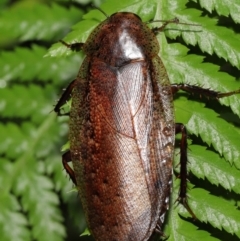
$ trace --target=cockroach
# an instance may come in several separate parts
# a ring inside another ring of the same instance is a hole
[[[184,205],[195,219],[195,216],[188,205],[186,196],[187,180],[187,133],[184,124],[174,122],[173,94],[180,90],[217,99],[239,93],[240,91],[221,93],[200,87],[187,84],[170,84],[166,70],[159,56],[159,46],[156,36],[169,24],[178,20],[166,21],[162,26],[152,29],[135,14],[130,12],[117,12],[108,17],[93,30],[85,43],[77,43],[71,44],[61,41],[67,48],[72,50],[83,51],[86,56],[75,80],[71,82],[55,107],[54,111],[61,115],[61,106],[72,96],[69,130],[70,150],[63,155],[62,160],[64,167],[74,183],[78,188],[89,229],[96,241],[145,241],[150,239],[156,231],[162,232],[161,228],[168,208],[171,189],[175,139],[175,134],[182,133],[180,144],[180,176],[181,180],[178,201]],[[73,169],[67,164],[70,160],[73,164]]]

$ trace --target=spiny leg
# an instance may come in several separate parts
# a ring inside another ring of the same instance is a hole
[[[198,86],[186,84],[173,84],[171,85],[172,93],[174,94],[180,90],[186,91],[187,92],[191,94],[195,94],[199,96],[203,96],[214,99],[217,99],[229,96],[240,93],[240,89],[239,89],[235,91],[227,92],[223,93],[209,89],[200,87]]]
[[[161,32],[165,29],[168,24],[172,23],[184,25],[198,26],[202,26],[197,24],[184,23],[180,22],[178,18],[176,17],[174,18],[169,20],[163,21],[165,20],[158,20],[150,21],[150,23],[153,22],[164,22],[164,24],[162,26],[158,27],[156,27],[152,28],[153,33],[156,35],[160,32]]]
[[[70,151],[68,151],[62,155],[62,161],[64,168],[75,185],[77,185],[75,174],[73,170],[68,164],[68,162],[72,161],[71,156],[71,155]]]
[[[187,161],[188,163],[187,154],[187,132],[186,128],[183,124],[179,123],[176,123],[175,126],[175,134],[181,133],[182,135],[180,145],[180,185],[179,194],[177,200],[180,203],[184,205],[184,206],[188,211],[195,220],[197,218],[189,206],[187,200],[187,194],[186,196],[187,190]]]
[[[168,239],[168,236],[167,236],[163,233],[162,228],[161,229],[163,223],[161,221],[159,222],[158,223],[155,229],[155,233],[154,231],[149,240],[150,241],[157,241],[159,240],[164,241]]]
[[[67,88],[63,93],[57,104],[54,109],[54,110],[58,115],[68,115],[68,113],[62,114],[60,110],[63,105],[71,98],[71,93],[76,83],[76,79],[69,84]],[[77,43],[69,44],[62,40],[58,41],[60,42],[68,48],[69,48],[73,51],[81,51],[83,46],[84,46],[84,43]]]
[[[59,116],[64,115],[68,115],[68,113],[62,114],[61,111],[61,107],[71,98],[71,94],[73,89],[77,82],[76,79],[74,80],[69,84],[67,88],[63,93],[55,107],[54,110]]]
[[[153,33],[156,35],[160,32],[161,32],[165,29],[167,25],[171,23],[175,23],[175,24],[179,23],[179,19],[177,18],[176,18],[169,20],[165,21],[163,25],[159,27],[156,27],[152,28]],[[151,21],[154,22],[159,22],[157,21]],[[161,22],[163,22],[162,20]]]
[[[180,182],[180,186],[179,195],[177,201],[178,201],[183,204],[188,211],[192,216],[195,220],[197,218],[190,208],[187,201],[187,194],[186,196],[187,188],[187,161],[188,163],[187,154],[187,133],[186,128],[183,124],[179,123],[176,123],[175,128],[175,133],[181,133],[182,135],[180,146],[180,177],[181,181]],[[191,94],[195,94],[199,96],[203,96],[214,99],[217,99],[229,96],[240,93],[240,89],[235,91],[227,92],[223,93],[204,88],[197,86],[186,84],[173,84],[171,85],[172,89],[172,93],[174,94],[180,90],[186,91],[187,92]]]
[[[83,46],[84,46],[84,43],[80,42],[75,43],[71,44],[69,44],[62,40],[58,41],[60,42],[68,48],[69,48],[73,51],[77,51],[75,52],[81,51]]]

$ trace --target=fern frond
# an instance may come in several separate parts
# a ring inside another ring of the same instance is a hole
[[[36,40],[47,41],[53,40],[57,41],[61,37],[63,33],[63,29],[66,29],[80,19],[83,13],[84,12],[74,7],[68,9],[54,3],[50,5],[46,5],[39,2],[35,1],[30,4],[26,1],[21,1],[9,7],[8,11],[4,12],[0,15],[0,27],[1,35],[0,42],[8,43],[6,41],[13,41],[22,42],[34,39]]]
[[[236,23],[240,23],[239,16],[240,6],[238,0],[232,0],[230,4],[229,5],[229,1],[225,0],[220,1],[216,0],[211,1],[205,0],[200,0],[199,2],[201,7],[206,9],[208,12],[212,13],[214,10],[220,15],[228,17],[230,15],[232,18]],[[194,0],[192,0],[196,2],[198,1]]]
[[[67,58],[56,58],[54,59],[44,58],[47,52],[47,48],[37,45],[31,45],[30,47],[26,48],[19,47],[14,49],[14,51],[4,51],[0,53],[0,67],[2,70],[0,74],[0,86],[6,86],[9,81],[19,80],[19,83],[23,84],[35,80],[35,84],[47,84],[51,81],[54,85],[58,86],[67,79],[75,78],[79,66],[82,60],[81,55],[70,56]],[[72,70],[74,65],[76,69],[75,74]]]

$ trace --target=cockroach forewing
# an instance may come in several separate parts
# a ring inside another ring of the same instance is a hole
[[[90,74],[87,88],[83,77],[79,79],[79,86],[73,92],[72,114],[70,120],[71,152],[75,171],[83,174],[76,178],[79,185],[80,194],[87,219],[89,227],[96,240],[148,240],[160,219],[165,213],[170,191],[170,186],[172,171],[174,128],[171,102],[172,104],[171,89],[165,70],[161,68],[160,58],[156,57],[149,61],[143,60],[135,61],[118,68],[112,67],[94,57],[89,62]],[[83,93],[79,93],[81,88],[89,90]],[[82,94],[86,97],[78,97]]]

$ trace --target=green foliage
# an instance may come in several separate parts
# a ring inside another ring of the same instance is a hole
[[[85,227],[76,192],[71,192],[72,186],[62,169],[60,151],[61,147],[67,140],[67,117],[57,117],[51,110],[62,90],[77,74],[82,58],[81,54],[72,52],[56,41],[63,39],[69,43],[85,41],[92,29],[106,17],[97,10],[90,10],[81,22],[82,14],[91,7],[73,4],[73,1],[56,1],[24,0],[15,2],[4,0],[0,0],[0,107],[1,113],[0,134],[0,150],[1,154],[0,165],[0,233],[1,241],[18,240],[58,241],[63,240],[88,240],[88,236],[78,237]],[[199,220],[194,221],[182,206],[174,204],[178,194],[179,180],[174,179],[173,192],[170,211],[164,227],[164,233],[169,236],[169,240],[230,240],[235,241],[240,239],[240,213],[239,209],[240,179],[239,121],[240,111],[240,95],[218,100],[208,100],[180,92],[175,99],[176,122],[185,123],[189,133],[189,204]],[[240,21],[239,13],[240,5],[237,0],[194,1],[180,0],[153,0],[149,1],[129,0],[116,1],[108,0],[100,7],[108,14],[118,11],[130,11],[136,13],[145,21],[178,17],[182,23],[200,24],[200,26],[173,24],[158,36],[161,50],[160,55],[164,62],[170,79],[172,83],[186,83],[225,92],[239,89],[240,50],[238,25]],[[176,172],[178,172],[179,150],[176,149]],[[151,26],[159,26],[159,23],[152,23]],[[72,28],[71,32],[66,37],[66,33]]]
[[[62,38],[70,29],[72,25],[81,19],[83,11],[78,7],[56,2],[32,1],[0,1],[0,29],[1,33],[0,40],[0,107],[1,113],[0,132],[0,150],[1,154],[0,163],[0,241],[17,240],[21,241],[34,240],[42,241],[46,240],[57,241],[66,240],[66,228],[64,224],[73,212],[79,205],[76,193],[68,193],[72,187],[62,170],[60,148],[67,138],[67,125],[64,119],[57,119],[55,113],[51,112],[63,86],[76,75],[77,71],[73,72],[72,67],[78,68],[82,57],[77,56],[61,59],[43,58],[51,44]],[[84,230],[84,221],[78,220],[74,223],[74,217],[72,227]]]

